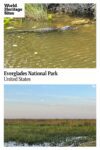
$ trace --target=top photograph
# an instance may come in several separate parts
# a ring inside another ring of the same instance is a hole
[[[4,67],[7,68],[96,68],[96,4],[92,3],[44,3],[40,4],[32,3],[26,3],[25,6],[25,18],[4,18]]]

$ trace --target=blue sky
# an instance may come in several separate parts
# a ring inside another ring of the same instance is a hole
[[[95,85],[5,85],[5,111],[5,118],[33,118],[37,119],[42,118],[46,119],[51,118],[95,118],[96,116],[96,89]],[[84,109],[83,111],[81,110]]]

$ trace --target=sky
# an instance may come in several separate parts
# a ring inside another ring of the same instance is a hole
[[[4,114],[6,119],[95,119],[96,117],[96,86],[94,85],[5,85],[4,88],[4,100],[5,98],[4,107]]]

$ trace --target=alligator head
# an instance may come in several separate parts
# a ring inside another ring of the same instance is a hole
[[[69,30],[73,30],[77,29],[77,27],[65,26],[58,29],[62,31]]]

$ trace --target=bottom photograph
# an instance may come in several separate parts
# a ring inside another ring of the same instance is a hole
[[[62,147],[92,147],[96,146],[96,85],[79,85],[81,84],[73,85],[65,85],[59,84],[49,85],[45,84],[41,85],[32,85],[27,84],[7,85],[5,83],[4,90],[4,147],[15,147],[19,146],[28,147],[55,147],[53,146]]]

